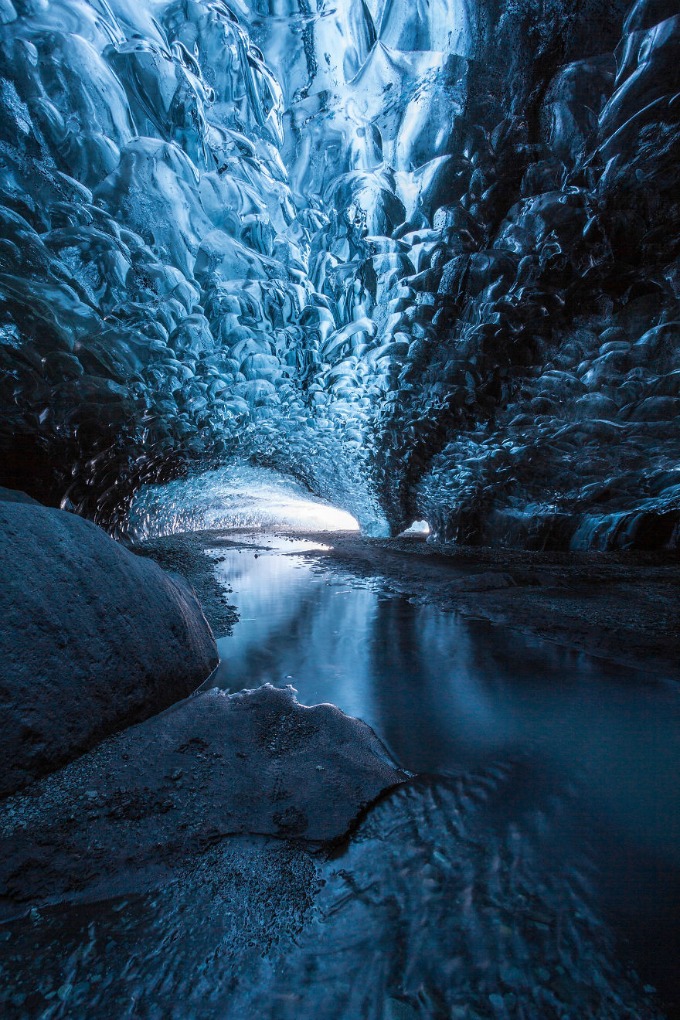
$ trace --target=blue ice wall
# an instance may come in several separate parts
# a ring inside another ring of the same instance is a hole
[[[291,473],[316,494],[352,512],[369,530],[385,532],[424,517],[439,536],[466,541],[595,546],[677,543],[678,431],[677,257],[678,15],[663,0],[641,0],[627,14],[613,1],[502,5],[488,0],[338,0],[239,0],[233,3],[3,0],[0,12],[0,201],[3,222],[0,288],[1,481],[121,528],[138,485],[243,460]]]

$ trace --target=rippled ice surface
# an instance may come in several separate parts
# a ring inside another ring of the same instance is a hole
[[[390,596],[376,580],[357,580],[308,555],[313,544],[250,534],[244,547],[219,544],[220,570],[242,615],[231,636],[220,641],[223,663],[211,681],[231,689],[292,682],[304,703],[330,701],[370,722],[405,767],[425,774],[389,795],[363,818],[349,840],[329,857],[259,836],[227,840],[186,865],[174,882],[140,895],[76,907],[58,906],[1,928],[1,1000],[8,1016],[39,1017],[319,1020],[476,1020],[615,1020],[677,1016],[677,921],[680,893],[678,694],[663,682],[497,628]]]

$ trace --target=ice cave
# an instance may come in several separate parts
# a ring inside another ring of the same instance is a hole
[[[0,1015],[26,1020],[680,1020],[680,104],[680,5],[670,0],[0,0],[0,928]]]

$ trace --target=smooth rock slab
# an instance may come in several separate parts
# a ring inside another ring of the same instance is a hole
[[[391,762],[383,745],[367,724],[349,717],[332,705],[302,706],[296,701],[292,687],[282,690],[267,686],[229,696],[217,689],[202,693],[115,737],[28,791],[7,801],[0,832],[0,915],[7,916],[26,906],[68,898],[98,898],[158,884],[163,875],[173,876],[178,864],[229,835],[254,834],[324,843],[342,838],[365,807],[383,791],[408,777]]]
[[[4,765],[0,773],[0,796],[11,793],[37,777],[64,764],[122,727],[142,720],[192,693],[219,662],[214,638],[193,591],[181,578],[168,575],[152,562],[133,555],[90,522],[69,513],[28,502],[11,502],[0,499],[0,753]]]

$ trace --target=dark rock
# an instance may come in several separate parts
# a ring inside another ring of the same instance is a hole
[[[160,872],[230,835],[255,834],[327,843],[343,836],[360,814],[381,792],[407,778],[390,760],[384,746],[365,723],[351,718],[329,704],[306,707],[297,704],[292,688],[281,690],[268,686],[228,696],[218,689],[202,693],[109,740],[85,756],[8,802],[1,842],[0,900],[6,913],[16,912],[17,906],[52,898],[102,895],[130,888],[151,873],[156,881]]]
[[[180,574],[192,587],[199,599],[206,617],[217,639],[229,634],[238,617],[235,607],[229,603],[225,588],[215,575],[216,560],[206,554],[202,535],[185,533],[179,537],[169,535],[135,544],[134,551],[138,556],[148,557],[158,563],[161,568],[174,574]]]
[[[213,636],[192,590],[180,577],[171,577],[150,561],[142,560],[109,538],[100,528],[72,514],[36,505],[0,501],[0,662],[0,747],[3,758],[0,794],[5,795],[70,760],[116,730],[148,717],[195,690],[217,664],[218,658]]]
[[[21,491],[0,486],[0,501],[4,502],[28,504],[38,506],[40,505],[38,501]]]

